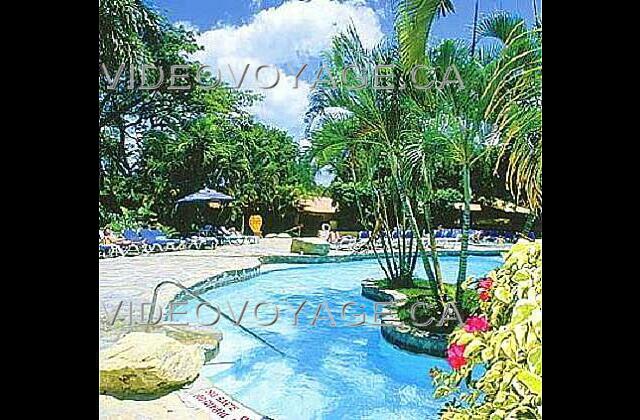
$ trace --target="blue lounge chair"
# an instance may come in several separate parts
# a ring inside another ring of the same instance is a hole
[[[173,251],[183,249],[185,244],[185,241],[179,239],[175,239],[167,238],[167,235],[163,232],[159,230],[151,230],[156,236],[156,241],[160,242],[163,247],[167,250]]]
[[[217,237],[221,244],[228,244],[241,245],[245,243],[246,239],[250,243],[253,239],[248,239],[252,237],[242,235],[239,233],[234,233],[229,231],[223,226],[219,226],[217,229]]]
[[[149,251],[149,249],[145,243],[143,239],[138,233],[131,229],[125,229],[122,234],[125,239],[131,243],[125,246],[127,254],[132,251],[138,254],[145,253]]]
[[[107,245],[99,244],[99,258],[104,258],[108,257],[112,255],[112,247],[111,245]]]
[[[157,232],[149,229],[142,229],[140,232],[140,236],[142,237],[150,252],[161,252],[166,250],[167,239],[158,239]]]

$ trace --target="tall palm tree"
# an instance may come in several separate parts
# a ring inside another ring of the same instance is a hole
[[[486,18],[480,25],[479,33],[484,37],[491,37],[500,41],[502,46],[490,65],[491,78],[483,94],[486,103],[485,117],[495,123],[501,136],[501,157],[507,156],[507,185],[517,201],[522,201],[537,215],[542,209],[542,26],[538,20],[534,29],[528,31],[522,19],[503,13],[497,13]]]
[[[402,62],[406,69],[413,65],[426,63],[442,75],[452,65],[456,66],[465,85],[464,89],[446,87],[440,92],[413,92],[413,96],[421,106],[431,124],[449,146],[450,158],[460,165],[463,197],[461,249],[456,292],[456,299],[460,297],[462,283],[466,277],[472,191],[471,168],[483,155],[487,145],[501,139],[503,153],[509,152],[508,182],[512,191],[524,191],[531,208],[536,209],[541,206],[541,103],[541,63],[536,42],[542,36],[536,37],[527,31],[522,20],[503,13],[493,15],[479,24],[474,21],[474,36],[471,55],[462,42],[444,41],[431,57],[424,52],[430,24],[438,13],[444,14],[454,7],[448,2],[407,1],[400,4],[396,25]],[[480,50],[479,57],[475,57],[477,35],[499,38],[506,45],[501,49],[490,48]]]
[[[317,88],[312,96],[313,108],[317,114],[317,108],[338,107],[350,111],[349,121],[353,126],[350,134],[334,136],[338,143],[322,141],[323,136],[336,134],[332,127],[322,130],[320,135],[316,135],[316,145],[323,145],[326,152],[328,146],[335,151],[352,151],[357,147],[366,148],[368,156],[376,156],[376,172],[370,175],[368,179],[373,189],[372,201],[376,204],[377,209],[373,232],[382,236],[386,265],[385,269],[397,285],[409,286],[413,284],[412,274],[415,267],[417,255],[421,257],[435,297],[440,298],[439,287],[426,253],[413,251],[416,247],[423,249],[422,241],[414,239],[419,233],[414,207],[416,202],[410,187],[412,175],[402,154],[402,135],[404,123],[402,107],[403,95],[397,82],[389,89],[378,89],[374,88],[375,67],[381,64],[392,64],[397,62],[397,49],[391,44],[382,44],[370,51],[365,50],[353,27],[334,39],[333,48],[325,58],[334,77],[339,78],[344,69],[352,68],[349,77],[366,81],[364,89],[351,89],[344,86],[325,86]],[[401,235],[409,228],[414,234],[406,242]],[[393,73],[394,81],[400,79]],[[397,226],[400,231],[394,232]]]

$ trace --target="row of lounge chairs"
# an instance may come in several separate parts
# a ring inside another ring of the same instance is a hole
[[[208,225],[196,232],[191,233],[181,238],[168,238],[167,234],[157,229],[142,229],[138,231],[131,229],[125,229],[122,233],[122,238],[114,242],[99,244],[99,258],[125,256],[130,256],[160,252],[176,251],[187,249],[214,249],[218,246],[230,244],[239,245],[246,243],[257,243],[258,237],[245,236],[235,232],[226,230],[224,227],[218,228]],[[103,234],[100,230],[100,242],[103,242]]]
[[[476,230],[472,229],[469,231],[470,243],[478,245],[486,245],[504,243],[515,243],[518,238],[518,234],[510,231],[486,230]],[[357,237],[346,235],[333,242],[330,242],[330,247],[335,250],[356,251],[361,248],[368,241],[372,234],[371,231],[360,231]],[[459,242],[462,236],[462,229],[437,229],[434,234],[437,246],[444,248],[449,248]],[[403,231],[395,229],[389,234],[393,240],[402,239],[408,240],[413,238],[413,232],[410,230]],[[382,249],[382,245],[379,235],[374,242],[374,246]],[[425,231],[421,236],[426,245],[428,244],[429,236]],[[535,236],[532,232],[529,237],[535,240]],[[399,245],[393,243],[394,248]]]
[[[195,232],[190,236],[193,238],[204,238],[209,239],[214,238],[219,245],[225,245],[229,244],[238,245],[242,245],[245,243],[253,244],[258,242],[258,236],[251,236],[243,235],[231,229],[228,229],[224,226],[205,225],[204,227],[197,232]]]

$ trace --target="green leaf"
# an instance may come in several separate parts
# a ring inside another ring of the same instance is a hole
[[[540,346],[530,352],[528,356],[528,363],[529,367],[533,369],[536,374],[541,375],[542,363],[542,347]]]
[[[456,343],[463,345],[464,345],[469,343],[475,339],[475,335],[472,333],[463,332],[456,341]]]
[[[483,340],[478,338],[477,338],[468,343],[467,345],[464,352],[464,356],[465,358],[469,358],[474,352],[485,345]]]
[[[512,323],[518,324],[526,320],[536,308],[535,304],[522,300],[517,302],[513,312]]]
[[[510,303],[511,299],[511,295],[509,289],[503,286],[501,286],[495,289],[495,297],[499,300],[505,303]]]
[[[520,370],[516,377],[519,381],[523,384],[532,392],[537,395],[541,395],[542,387],[541,381],[542,383],[541,377],[526,370]]]

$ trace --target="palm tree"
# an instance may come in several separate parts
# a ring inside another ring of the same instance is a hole
[[[464,90],[447,86],[439,92],[409,92],[425,114],[429,131],[448,144],[450,158],[460,166],[463,198],[461,249],[456,291],[456,300],[460,297],[462,283],[466,277],[472,191],[471,168],[498,138],[502,141],[502,153],[509,151],[508,183],[512,191],[524,191],[531,208],[536,209],[541,206],[541,100],[541,55],[537,46],[537,37],[526,31],[523,20],[501,13],[493,15],[478,25],[475,21],[471,55],[463,42],[444,41],[430,56],[424,52],[430,24],[438,13],[442,14],[454,9],[450,2],[432,1],[404,1],[400,5],[396,24],[400,46],[401,60],[406,69],[417,64],[426,64],[442,75],[454,64],[465,84]],[[479,50],[479,56],[475,57],[476,35],[497,37],[506,45],[500,50],[491,47]]]
[[[406,226],[419,233],[416,209],[421,207],[431,237],[429,254],[420,240],[416,244],[435,297],[442,298],[442,280],[435,241],[431,229],[430,203],[433,198],[433,156],[442,152],[459,167],[463,199],[461,249],[455,300],[460,298],[462,284],[466,277],[470,221],[470,205],[473,194],[471,172],[475,165],[497,143],[501,144],[501,153],[509,156],[508,178],[513,191],[524,190],[532,208],[540,201],[539,153],[541,149],[541,138],[538,121],[541,63],[538,59],[541,36],[526,30],[518,19],[496,15],[474,24],[474,40],[470,49],[464,42],[445,41],[435,48],[427,50],[427,41],[431,25],[436,17],[453,11],[452,2],[444,0],[406,1],[399,3],[396,20],[398,45],[383,44],[370,51],[364,48],[353,28],[334,39],[333,48],[325,57],[333,79],[340,79],[343,69],[352,68],[349,80],[366,80],[365,88],[356,90],[338,86],[321,86],[312,92],[309,120],[328,107],[337,107],[348,111],[349,115],[345,121],[332,121],[324,128],[313,134],[316,157],[339,156],[347,165],[354,184],[361,181],[371,186],[369,201],[374,203],[375,212],[360,211],[374,226],[374,233],[389,231],[391,226]],[[399,284],[409,285],[416,259],[410,244],[408,252],[399,241],[395,249],[392,239],[386,237],[383,261],[379,259],[385,273]],[[454,84],[428,90],[398,89],[417,65],[426,67],[431,74],[444,75],[454,68],[464,82],[464,87]],[[372,68],[379,64],[396,64],[394,87],[389,90],[372,89]],[[477,48],[475,35],[501,39],[505,46]],[[368,165],[357,164],[359,159]]]
[[[369,157],[366,162],[376,161],[374,165],[360,170],[358,175],[364,178],[372,187],[370,201],[374,203],[377,209],[372,220],[374,233],[381,236],[384,249],[384,261],[381,265],[388,276],[396,286],[408,287],[414,283],[412,277],[418,254],[422,259],[435,297],[439,300],[439,289],[427,255],[423,252],[415,252],[413,248],[423,249],[422,241],[414,239],[419,232],[414,209],[415,201],[410,188],[412,174],[402,156],[403,106],[403,95],[399,87],[397,74],[393,73],[396,83],[389,89],[374,89],[375,66],[382,64],[392,64],[397,62],[397,50],[393,45],[384,43],[369,51],[365,50],[355,30],[350,27],[347,32],[335,38],[332,50],[325,58],[333,76],[339,79],[344,69],[351,68],[350,78],[368,81],[363,89],[350,89],[343,86],[324,86],[317,88],[312,96],[313,110],[317,115],[325,107],[337,107],[348,110],[351,114],[346,122],[329,125],[315,134],[316,155],[325,154],[329,151],[357,156],[359,150]],[[414,233],[406,243],[402,234],[409,229]],[[349,124],[349,133],[343,131]],[[356,181],[356,170],[352,180]]]
[[[542,24],[536,19],[536,28],[527,31],[523,20],[504,13],[497,13],[488,17],[481,23],[479,31],[482,37],[490,37],[500,40],[502,47],[491,64],[491,77],[484,94],[486,104],[485,117],[495,123],[501,135],[501,157],[508,156],[507,173],[507,185],[517,201],[521,201],[527,204],[534,214],[538,214],[542,207]]]

